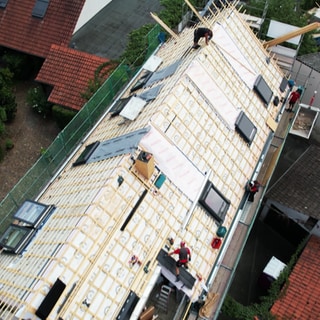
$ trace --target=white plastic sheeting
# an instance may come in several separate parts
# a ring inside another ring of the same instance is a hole
[[[213,37],[212,41],[217,45],[219,49],[238,75],[246,84],[250,88],[252,89],[256,78],[258,74],[253,68],[232,39],[222,25],[216,23],[213,29]]]
[[[236,120],[239,114],[239,110],[234,106],[224,93],[215,82],[205,69],[198,61],[194,60],[189,66],[186,72],[187,75],[193,83],[209,102],[214,109],[218,114],[221,119],[227,124],[229,128],[234,130]]]
[[[142,148],[153,154],[157,165],[164,174],[184,193],[194,202],[200,190],[204,179],[204,173],[203,175],[182,152],[161,133],[152,126],[151,130],[141,139],[140,144]]]

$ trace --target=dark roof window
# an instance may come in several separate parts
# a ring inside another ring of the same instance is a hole
[[[112,117],[119,115],[124,108],[125,106],[131,98],[132,97],[128,97],[126,98],[120,99],[116,102],[114,104],[109,111],[109,113],[111,114],[111,118]]]
[[[73,164],[73,166],[76,166],[81,165],[86,163],[95,150],[96,150],[100,143],[101,142],[97,141],[95,142],[90,144],[85,147],[85,150],[84,150]]]
[[[273,92],[268,85],[264,79],[261,75],[259,75],[256,80],[254,84],[254,90],[258,95],[262,101],[263,101],[266,106],[268,105],[273,95]]]
[[[284,92],[286,90],[288,83],[288,81],[286,77],[283,77],[283,78],[280,84],[279,88],[281,92]]]
[[[8,1],[9,0],[0,0],[0,8],[6,8]]]
[[[29,225],[33,227],[36,227],[45,219],[52,208],[51,206],[42,204],[40,203],[29,200],[26,200],[20,207],[16,213],[15,212],[14,218]]]
[[[153,73],[149,71],[146,71],[146,73],[140,77],[133,87],[131,88],[130,92],[133,92],[143,87],[148,81],[151,77]]]
[[[225,198],[214,186],[212,182],[208,181],[207,182],[199,199],[199,202],[206,210],[218,223],[222,224],[225,218],[225,216],[228,210],[230,205],[230,201]]]
[[[26,200],[20,207],[17,211],[14,216],[15,221],[8,227],[4,233],[0,238],[0,246],[4,248],[4,252],[14,253],[19,254],[23,251],[28,244],[32,238],[47,219],[53,211],[55,207],[51,205],[47,205],[37,202],[29,200]]]
[[[35,229],[14,224],[11,224],[0,239],[0,245],[7,251],[11,253],[14,253],[19,254],[29,242],[33,236],[35,232]]]
[[[43,18],[44,17],[46,12],[49,5],[49,0],[36,0],[36,2],[32,12],[32,16],[39,18]]]
[[[236,130],[249,145],[251,144],[256,134],[257,130],[257,129],[251,121],[246,115],[243,111],[241,111],[237,119],[235,124],[235,128]]]

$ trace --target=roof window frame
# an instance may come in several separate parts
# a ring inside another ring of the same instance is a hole
[[[35,4],[32,11],[32,16],[36,18],[40,18],[40,19],[44,18],[45,15],[49,6],[50,0],[36,0]]]
[[[9,0],[0,0],[0,9],[5,9],[7,5]]]

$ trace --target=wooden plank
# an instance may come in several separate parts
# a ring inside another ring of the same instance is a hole
[[[157,257],[158,262],[165,267],[171,272],[175,275],[176,261],[176,260],[170,256],[168,256],[168,254],[165,250],[161,249]],[[181,267],[180,270],[180,276],[179,274],[180,279],[187,288],[192,289],[196,280],[184,267]]]

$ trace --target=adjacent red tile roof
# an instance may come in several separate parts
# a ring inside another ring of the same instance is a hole
[[[97,68],[103,63],[107,62],[108,59],[103,58],[69,48],[52,45],[51,49],[40,71],[37,76],[36,80],[43,83],[48,84],[53,86],[53,89],[48,99],[50,102],[68,107],[79,111],[86,101],[86,100],[81,97],[81,93],[83,93],[88,86],[88,82],[90,79],[94,79],[94,74]]]
[[[320,267],[320,238],[312,235],[296,264],[289,278],[289,285],[286,289],[284,297],[275,302],[270,312],[275,315],[277,320],[315,320],[320,318],[320,304],[318,301],[320,294],[320,279],[319,275]]]
[[[9,0],[6,8],[0,10],[0,45],[40,57],[46,57],[52,44],[68,46],[80,13],[86,0],[50,0],[48,8],[43,18],[37,18],[32,16],[32,11],[37,0],[25,0],[21,1],[15,0]]]

